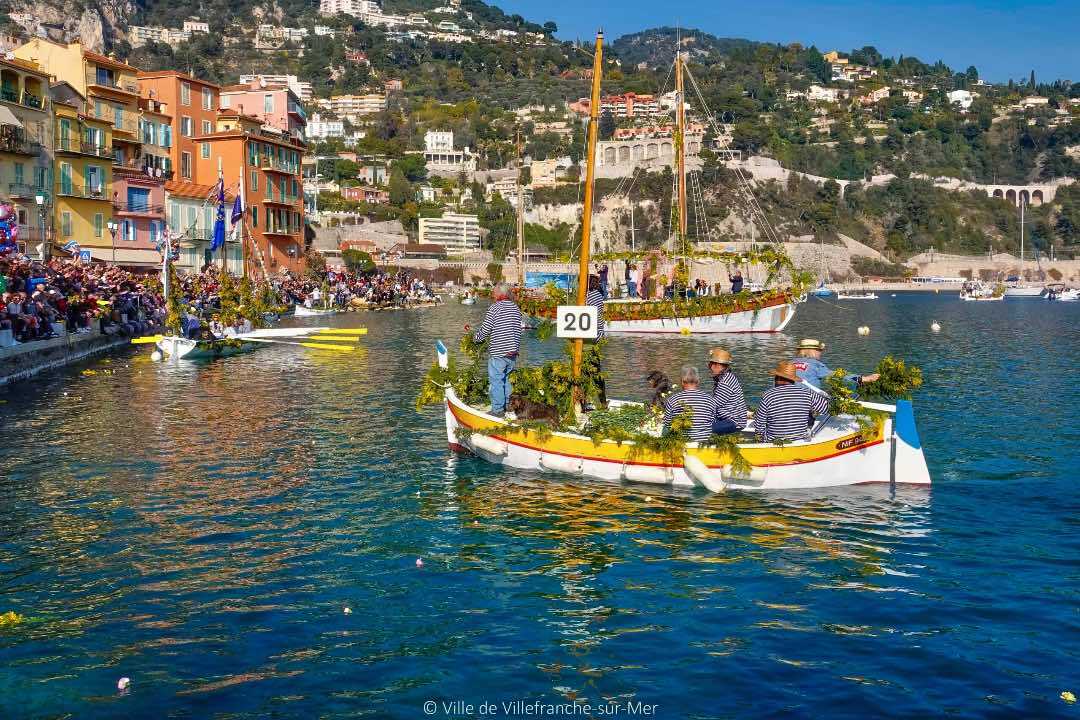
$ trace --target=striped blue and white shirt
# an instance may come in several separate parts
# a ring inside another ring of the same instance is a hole
[[[489,350],[489,357],[503,357],[515,355],[519,352],[522,333],[523,316],[519,308],[512,300],[501,300],[492,304],[487,310],[483,321],[480,327],[474,334],[474,340],[479,343],[490,339]]]
[[[738,378],[732,370],[728,369],[714,378],[713,396],[716,402],[717,410],[717,417],[729,420],[740,430],[744,429],[747,423],[747,417],[748,411],[744,391]]]
[[[762,441],[789,440],[804,439],[807,434],[811,414],[818,416],[825,414],[828,409],[829,399],[826,395],[816,392],[801,382],[771,387],[763,393],[760,404],[754,416],[755,432]]]
[[[664,431],[670,430],[671,424],[674,419],[688,410],[692,411],[692,426],[688,433],[688,440],[699,442],[709,439],[712,434],[713,421],[717,411],[715,399],[707,393],[698,389],[679,391],[669,395],[665,402],[665,412],[663,420]]]
[[[586,296],[586,305],[593,306],[598,308],[598,313],[597,328],[598,332],[597,339],[605,338],[604,299],[602,293],[596,290],[589,290]]]

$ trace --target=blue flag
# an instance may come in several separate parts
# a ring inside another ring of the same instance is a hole
[[[224,181],[220,180],[218,186],[218,201],[213,238],[209,249],[212,253],[225,245],[225,212]]]
[[[243,217],[243,208],[240,196],[238,193],[233,205],[231,214],[230,223],[235,226]]]

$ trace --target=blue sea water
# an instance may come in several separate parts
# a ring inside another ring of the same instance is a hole
[[[513,471],[448,454],[441,412],[413,410],[413,394],[438,338],[454,340],[483,314],[483,306],[344,316],[335,322],[369,326],[362,351],[348,357],[276,347],[205,364],[151,364],[144,348],[59,371],[0,394],[0,610],[24,615],[21,625],[0,628],[0,716],[7,718],[370,718],[479,717],[481,703],[495,703],[494,717],[526,717],[502,702],[590,704],[592,717],[1075,717],[1080,708],[1059,698],[1064,690],[1080,694],[1080,503],[1077,499],[1080,307],[1032,300],[964,304],[949,295],[887,295],[877,302],[809,301],[784,335],[724,338],[750,396],[762,392],[768,369],[806,335],[827,341],[831,365],[865,371],[890,351],[925,368],[926,384],[916,397],[917,416],[934,482],[932,489],[873,486],[817,491],[709,495]],[[705,362],[708,340],[612,339],[608,355],[611,395],[642,398],[645,372]],[[530,339],[525,354],[537,360],[560,350]],[[447,713],[451,700],[473,705]]]

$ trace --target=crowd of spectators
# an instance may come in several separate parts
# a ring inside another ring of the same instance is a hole
[[[162,326],[165,317],[164,302],[156,275],[141,275],[115,267],[56,258],[44,263],[15,253],[0,256],[0,331],[11,330],[10,343],[27,343],[56,337],[59,332],[135,336],[155,331]]]
[[[318,282],[289,275],[281,275],[273,280],[274,288],[285,303],[322,307],[374,306],[379,307],[414,305],[420,303],[438,302],[438,297],[428,284],[404,270],[389,274],[377,271],[369,273],[355,273],[331,270],[327,274],[325,283]]]

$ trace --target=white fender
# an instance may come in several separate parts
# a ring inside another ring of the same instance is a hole
[[[760,484],[764,483],[767,478],[768,468],[762,467],[752,466],[750,473],[747,475],[740,475],[736,476],[733,472],[731,464],[723,465],[722,473],[726,483],[741,483]]]
[[[582,459],[580,458],[548,453],[542,453],[540,460],[540,464],[543,469],[578,475],[582,474]]]
[[[726,490],[726,484],[721,473],[711,470],[703,461],[689,454],[684,454],[683,458],[684,468],[688,476],[697,483],[714,493],[722,492]]]
[[[623,476],[626,481],[659,484],[670,484],[673,480],[671,472],[668,468],[658,466],[627,464],[623,468]]]
[[[503,457],[508,453],[508,444],[505,442],[496,438],[478,433],[473,433],[469,441],[472,447],[494,456]]]

